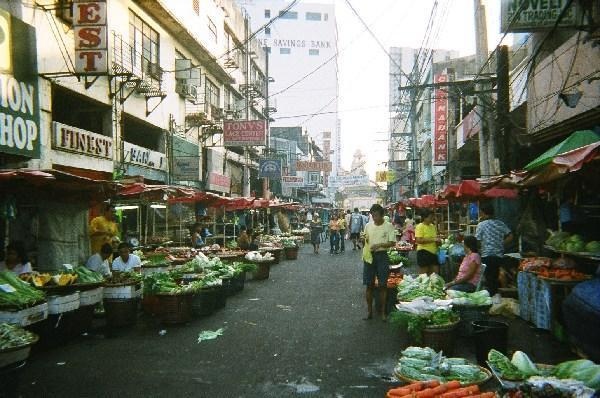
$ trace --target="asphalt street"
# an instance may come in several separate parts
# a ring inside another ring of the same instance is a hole
[[[60,346],[34,353],[20,376],[20,394],[24,397],[357,397],[383,397],[390,386],[399,384],[393,377],[393,368],[407,341],[387,323],[377,318],[367,321],[362,320],[366,313],[360,253],[350,250],[338,255],[329,255],[326,243],[319,255],[313,254],[309,244],[302,248],[298,259],[273,266],[268,280],[247,282],[243,291],[228,299],[226,307],[208,317],[177,326],[164,326],[151,316],[141,315],[136,326],[107,338],[100,328]],[[553,363],[573,356],[565,347],[559,345],[545,332],[534,329],[524,322],[510,319],[509,349],[522,349],[532,354],[538,362]],[[474,359],[473,340],[458,340],[454,355]],[[197,342],[199,333],[224,328],[223,335],[213,340]]]

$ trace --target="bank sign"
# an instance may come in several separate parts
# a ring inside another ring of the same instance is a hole
[[[583,21],[583,13],[577,1],[561,0],[502,0],[501,7],[501,32],[528,32],[547,29],[552,29],[555,25],[559,28],[574,27],[581,26]],[[556,22],[561,17],[559,23]]]
[[[124,142],[124,159],[126,163],[133,164],[159,170],[166,171],[167,163],[165,154],[126,142]]]
[[[35,39],[35,29],[14,17],[0,8],[0,55],[2,59],[0,63],[0,152],[34,158],[39,158],[40,147],[39,136],[39,107]],[[12,51],[17,47],[20,51]]]

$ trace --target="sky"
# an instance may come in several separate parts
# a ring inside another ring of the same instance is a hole
[[[342,134],[342,166],[349,170],[354,152],[360,148],[367,156],[367,172],[373,179],[376,170],[384,170],[387,157],[387,140],[389,127],[388,98],[388,89],[389,58],[347,5],[349,1],[387,51],[391,47],[405,47],[420,48],[435,0],[320,0],[311,1],[303,0],[308,3],[335,3],[338,32],[339,103],[338,107]],[[436,39],[431,46],[436,49],[457,50],[462,57],[475,53],[474,13],[472,0],[439,0],[433,31],[440,29]],[[488,0],[486,4],[489,50],[494,49],[503,36],[499,33],[500,1]],[[509,34],[504,44],[511,39]]]

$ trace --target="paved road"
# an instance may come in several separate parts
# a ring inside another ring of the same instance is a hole
[[[109,339],[96,333],[61,347],[37,354],[31,360],[21,382],[22,395],[29,397],[54,396],[189,397],[284,397],[297,395],[327,397],[382,397],[387,388],[395,360],[400,349],[398,335],[385,323],[379,320],[362,321],[365,311],[361,281],[362,270],[358,252],[349,251],[332,257],[324,250],[316,256],[307,245],[302,249],[298,261],[285,261],[273,267],[269,280],[248,282],[244,290],[228,300],[226,308],[209,317],[195,320],[186,325],[164,327],[151,318],[142,318],[136,328]],[[215,330],[222,327],[226,330],[221,338],[197,344],[197,335],[204,330]],[[167,330],[166,336],[159,336],[159,330]]]

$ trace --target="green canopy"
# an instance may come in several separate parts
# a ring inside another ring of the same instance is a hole
[[[525,166],[524,170],[531,171],[551,163],[554,158],[559,155],[575,150],[600,141],[600,135],[592,130],[581,130],[573,133],[565,140],[548,150]]]

